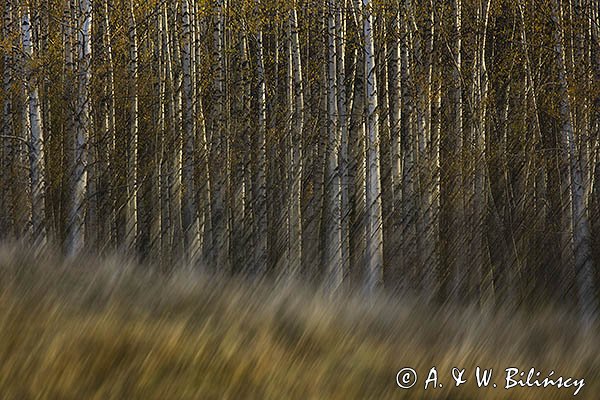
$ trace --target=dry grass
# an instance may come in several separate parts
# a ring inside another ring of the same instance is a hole
[[[458,388],[452,387],[451,368],[461,366],[471,375],[476,364],[499,373],[508,367],[553,369],[566,376],[584,377],[586,385],[577,397],[596,400],[600,391],[600,357],[598,328],[581,331],[569,315],[541,311],[534,316],[524,315],[486,317],[472,310],[460,310],[447,307],[434,311],[405,301],[401,303],[382,298],[368,302],[358,296],[328,299],[300,287],[232,282],[181,272],[167,279],[145,269],[113,260],[63,263],[49,255],[34,257],[7,248],[0,250],[0,399],[423,399],[572,399],[573,389],[502,389],[503,378],[497,377],[498,389],[477,389],[473,380]],[[409,365],[421,373],[418,385],[410,390],[399,389],[395,382],[396,372]],[[431,366],[437,366],[444,389],[423,391],[424,377]]]

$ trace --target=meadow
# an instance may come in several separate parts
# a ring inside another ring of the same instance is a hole
[[[585,385],[575,398],[596,399],[600,389],[600,338],[598,326],[579,327],[576,317],[552,308],[526,312],[484,312],[473,307],[425,306],[417,299],[393,299],[383,294],[366,298],[358,293],[328,294],[290,282],[254,282],[208,276],[187,270],[165,273],[159,269],[109,257],[103,260],[83,256],[66,261],[49,253],[33,254],[13,246],[0,249],[0,398],[5,399],[443,399],[573,399],[573,388],[504,388],[503,369],[513,367],[527,371],[533,366],[545,376],[551,368],[557,375],[585,378]],[[404,367],[412,367],[420,374],[417,384],[407,391],[397,387],[396,374]],[[493,369],[498,388],[478,388],[473,375],[476,366]],[[424,390],[425,379],[435,365],[442,388]],[[456,388],[451,373],[453,367],[464,368],[468,382]]]

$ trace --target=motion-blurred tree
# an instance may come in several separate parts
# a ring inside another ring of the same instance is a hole
[[[547,299],[578,306],[583,317],[598,315],[597,267],[600,263],[600,88],[599,5],[597,0],[553,0],[547,3],[528,0],[453,0],[420,2],[409,0],[214,0],[140,1],[132,0],[2,0],[1,76],[2,82],[0,237],[30,240],[35,247],[52,242],[72,255],[84,251],[123,251],[168,265],[180,261],[217,272],[300,277],[320,283],[327,292],[347,287],[421,293],[428,298],[513,305]]]

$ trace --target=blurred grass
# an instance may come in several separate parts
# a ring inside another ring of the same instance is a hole
[[[573,399],[573,389],[500,389],[504,382],[500,376],[506,367],[557,371],[556,375],[584,377],[586,385],[577,397],[592,400],[600,397],[600,335],[597,327],[581,330],[571,315],[546,309],[531,313],[484,315],[472,309],[443,306],[432,310],[413,300],[365,299],[356,294],[327,298],[299,285],[243,282],[206,277],[184,270],[166,277],[152,269],[110,258],[100,261],[88,257],[66,262],[48,253],[34,256],[14,247],[0,248],[0,399],[443,399]],[[466,368],[471,377],[476,366],[494,368],[498,389],[478,389],[472,381],[459,388],[452,387],[451,367]],[[414,367],[420,374],[419,384],[409,391],[396,386],[396,372],[405,367]],[[424,380],[430,367],[436,366],[444,389],[423,391]]]

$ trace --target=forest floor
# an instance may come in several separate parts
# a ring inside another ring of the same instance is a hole
[[[553,369],[556,376],[584,378],[586,383],[576,398],[597,399],[600,392],[600,332],[597,326],[582,330],[568,314],[544,310],[533,315],[524,313],[484,315],[474,310],[443,306],[434,310],[409,300],[369,299],[348,295],[327,298],[299,285],[243,282],[208,278],[189,272],[178,272],[167,278],[156,272],[115,259],[62,262],[50,255],[35,257],[6,247],[0,250],[0,399],[449,399],[572,399],[575,388],[546,388],[504,389],[505,368],[515,367],[527,372],[534,366],[543,378]],[[397,387],[396,374],[405,367],[413,367],[420,376],[416,385],[407,391]],[[474,367],[492,368],[497,388],[477,388]],[[423,390],[428,373],[435,365],[442,388]],[[456,388],[451,373],[453,367],[465,368],[466,383]]]

